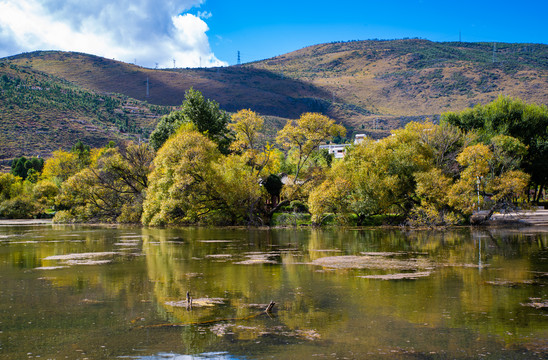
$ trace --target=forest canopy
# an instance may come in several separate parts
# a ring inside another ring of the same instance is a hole
[[[0,174],[0,217],[32,217],[53,215],[56,222],[104,222],[137,223],[154,226],[200,224],[223,225],[270,225],[279,212],[306,213],[313,225],[325,223],[367,225],[377,216],[412,226],[445,226],[479,221],[473,216],[481,210],[485,221],[495,212],[512,211],[538,199],[546,184],[547,141],[548,117],[546,107],[526,104],[517,99],[501,97],[492,103],[457,113],[444,113],[439,124],[411,122],[388,137],[378,140],[369,139],[347,147],[345,157],[336,160],[318,145],[346,135],[346,129],[323,114],[306,112],[298,119],[288,121],[271,144],[264,132],[264,119],[257,113],[245,109],[230,115],[220,110],[217,104],[191,88],[187,93],[181,109],[167,115],[158,123],[149,143],[111,143],[103,148],[92,148],[78,141],[70,151],[58,150],[48,160],[19,158],[14,161],[11,174]],[[536,191],[532,200],[528,195],[529,187]]]

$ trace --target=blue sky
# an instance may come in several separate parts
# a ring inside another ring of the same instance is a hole
[[[242,61],[250,61],[267,58],[295,50],[310,45],[327,42],[345,40],[386,39],[410,37],[418,37],[436,41],[458,41],[460,30],[463,41],[483,41],[548,43],[548,1],[450,1],[413,0],[407,1],[354,1],[350,0],[328,1],[295,1],[281,0],[272,2],[254,1],[227,2],[220,0],[208,0],[200,7],[213,14],[208,20],[210,44],[216,56],[230,63],[236,62],[236,51],[241,50]]]
[[[63,50],[89,53],[149,67],[173,67],[173,59],[177,67],[220,66],[235,64],[240,50],[242,63],[259,60],[293,51],[314,44],[337,41],[418,37],[435,41],[459,41],[459,31],[464,41],[548,43],[548,0],[522,1],[468,1],[450,2],[426,0],[392,1],[347,0],[331,1],[279,1],[173,0],[0,0],[0,57],[36,50]]]

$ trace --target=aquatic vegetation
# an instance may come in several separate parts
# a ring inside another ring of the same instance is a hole
[[[366,269],[389,270],[407,270],[430,269],[435,265],[430,260],[421,258],[407,259],[404,260],[400,259],[388,258],[381,256],[373,256],[369,255],[359,256],[337,256],[325,257],[314,260],[311,264],[334,269]]]

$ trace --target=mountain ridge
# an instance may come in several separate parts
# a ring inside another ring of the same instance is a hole
[[[149,69],[88,54],[53,51],[39,51],[0,59],[5,68],[13,65],[24,71],[41,73],[66,82],[79,89],[95,94],[132,98],[148,106],[163,106],[172,108],[181,104],[186,90],[192,87],[220,104],[221,108],[231,112],[249,108],[265,116],[269,133],[274,134],[286,119],[295,118],[307,111],[322,112],[349,128],[349,135],[360,131],[376,138],[388,135],[390,131],[412,120],[437,119],[444,111],[459,111],[476,104],[490,102],[501,94],[540,104],[548,104],[548,45],[534,44],[436,42],[420,39],[376,40],[342,42],[314,45],[272,58],[230,67],[189,69]]]

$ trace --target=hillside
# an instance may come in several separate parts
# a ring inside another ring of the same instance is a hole
[[[303,112],[314,108],[310,104],[316,98],[325,98],[329,96],[326,92],[302,81],[290,79],[282,79],[275,73],[259,69],[238,67],[195,69],[166,69],[154,70],[86,54],[48,51],[23,54],[5,59],[21,67],[40,71],[68,81],[83,88],[102,93],[117,93],[156,105],[175,106],[181,105],[185,91],[191,87],[201,91],[205,96],[219,102],[226,111],[237,111],[243,108],[252,108],[262,114],[285,117],[297,117]],[[148,80],[148,97],[147,94],[147,78]]]
[[[487,103],[502,94],[541,104],[548,104],[548,46],[539,44],[502,44],[482,43],[436,43],[424,40],[409,39],[386,41],[357,41],[316,45],[267,60],[231,67],[207,69],[150,69],[85,54],[61,52],[34,52],[0,60],[1,72],[16,66],[20,75],[26,72],[36,79],[55,79],[63,82],[63,86],[79,93],[106,98],[118,99],[117,112],[129,113],[123,104],[131,97],[141,108],[155,111],[149,104],[168,106],[180,105],[188,88],[193,87],[209,98],[216,100],[227,111],[249,108],[266,116],[270,134],[283,125],[284,119],[297,117],[306,110],[322,112],[342,123],[349,129],[349,133],[364,132],[374,137],[387,136],[391,129],[400,127],[410,120],[436,119],[444,111],[458,111],[478,103]],[[81,107],[77,116],[65,116],[60,112],[48,121],[44,129],[63,126],[55,123],[54,119],[83,118],[91,122],[104,118]],[[25,117],[50,117],[48,108],[36,106]],[[154,118],[147,115],[148,123],[136,119],[131,131],[138,132],[140,126],[150,129]],[[124,120],[114,116],[107,123],[124,125]],[[108,131],[90,136],[103,139],[109,136]],[[22,129],[34,124],[28,120],[18,125]],[[10,119],[18,118],[19,114],[12,111]],[[18,147],[25,146],[15,140]],[[2,109],[7,108],[3,100]]]
[[[447,111],[459,111],[479,103],[487,103],[502,94],[541,104],[548,104],[548,46],[538,44],[442,43],[411,39],[387,41],[362,41],[326,44],[308,47],[282,56],[246,65],[254,69],[262,69],[312,84],[331,93],[335,103],[342,103],[350,109],[340,112],[336,117],[345,119],[345,125],[356,128],[372,128],[377,118],[388,127],[390,121],[408,116],[431,117]],[[371,115],[357,111],[352,111],[351,106],[370,111]]]
[[[78,140],[93,146],[104,146],[109,140],[120,141],[148,136],[154,127],[159,116],[170,111],[170,108],[145,104],[122,95],[110,94],[100,94],[77,87],[62,79],[31,69],[0,61],[0,161],[23,155],[34,156],[49,156],[51,152],[60,148],[67,149]]]

